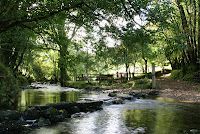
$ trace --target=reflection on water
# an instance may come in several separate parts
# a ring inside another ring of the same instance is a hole
[[[136,109],[132,110],[127,110],[124,112],[126,125],[129,127],[142,127],[147,128],[146,133],[157,134],[179,134],[188,133],[193,129],[200,129],[200,113],[199,115],[200,110],[200,106],[198,105],[191,106],[170,105],[166,107],[159,107],[155,109],[139,110]],[[198,107],[199,108],[194,108],[194,107]]]
[[[81,93],[79,91],[75,90],[67,89],[67,88],[65,89],[58,86],[48,86],[50,87],[39,89],[29,89],[21,91],[20,97],[19,98],[18,105],[19,109],[24,109],[29,106],[40,105],[44,105],[52,103],[67,102],[73,102],[77,101],[81,97]]]
[[[30,133],[33,134],[45,134],[49,133],[54,134],[136,134],[139,132],[135,131],[138,128],[144,128],[146,134],[186,134],[195,133],[190,131],[192,130],[200,130],[200,105],[185,104],[175,103],[169,102],[171,103],[161,101],[153,100],[135,100],[137,101],[127,102],[122,105],[116,105],[104,106],[102,110],[91,113],[87,113],[82,117],[74,118],[64,122],[60,123],[55,126],[44,128],[40,128]],[[196,133],[200,133],[200,131],[196,132]]]

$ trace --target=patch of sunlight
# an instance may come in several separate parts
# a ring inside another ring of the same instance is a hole
[[[171,73],[167,74],[164,74],[160,77],[165,78],[172,76],[171,75]]]
[[[172,103],[173,102],[177,102],[175,99],[169,98],[158,97],[155,99],[161,102],[167,102]]]

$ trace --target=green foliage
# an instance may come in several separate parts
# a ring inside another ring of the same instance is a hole
[[[32,82],[27,79],[29,78],[26,78],[26,77],[22,75],[18,75],[16,79],[17,79],[19,85],[21,86],[25,86],[31,83]]]
[[[184,74],[182,70],[173,70],[171,75],[170,78],[177,80],[193,81],[195,81],[194,75],[195,77],[196,72],[191,72],[189,71],[185,73],[187,74]]]
[[[0,59],[3,64],[8,67],[15,73],[19,70],[19,66],[22,64],[25,53],[31,49],[33,45],[33,40],[34,36],[33,32],[26,29],[20,28],[14,28],[7,31],[3,33],[0,33]]]
[[[4,109],[7,108],[11,108],[15,106],[16,104],[17,106],[16,100],[17,102],[18,96],[17,98],[19,91],[18,85],[17,81],[8,68],[7,68],[2,64],[0,64],[0,99],[1,97],[0,102],[0,108]]]
[[[134,88],[144,89],[148,89],[152,88],[152,83],[151,79],[145,78],[143,79],[141,79],[135,80]]]
[[[171,79],[180,80],[191,81],[195,81],[195,77],[197,73],[198,75],[198,72],[196,66],[192,65],[191,66],[185,67],[179,70],[173,70],[171,73],[170,79],[171,77]]]
[[[173,69],[180,69],[184,65],[196,64],[199,53],[198,47],[200,42],[196,37],[199,37],[198,32],[199,12],[195,6],[195,1],[184,1],[180,3],[176,2],[167,1],[129,0],[99,0],[101,1],[93,0],[84,1],[80,0],[70,1],[69,0],[51,1],[46,0],[42,1],[29,0],[23,1],[1,0],[0,5],[0,60],[5,66],[10,68],[14,75],[20,72],[27,77],[31,77],[38,81],[43,81],[46,79],[59,79],[62,85],[67,82],[69,77],[71,78],[81,74],[98,73],[103,73],[115,66],[125,65],[127,73],[131,64],[135,65],[136,62],[145,63],[145,71],[147,71],[147,63],[154,62],[161,66],[170,63]],[[106,36],[110,36],[122,42],[117,47],[109,48],[104,40]],[[88,35],[81,41],[76,41],[72,39],[77,31],[77,27],[85,30]],[[174,78],[190,79],[191,75],[188,71],[183,69],[180,73],[174,72]],[[95,52],[91,53],[83,49],[82,45],[89,42],[93,45]],[[141,18],[142,24],[137,24],[136,17]],[[26,83],[26,80],[20,76],[20,83]],[[124,20],[123,24],[118,24],[117,20]],[[184,25],[184,12],[187,23]],[[189,9],[194,10],[194,14],[189,12]],[[101,21],[105,22],[105,26],[101,25]],[[73,32],[71,37],[67,34]],[[93,38],[93,34],[97,35],[99,35]],[[53,52],[47,51],[51,48]],[[185,10],[181,13],[182,7]],[[68,30],[74,28],[74,30]]]
[[[32,67],[33,71],[33,75],[36,81],[45,81],[46,80],[45,75],[41,67],[42,66],[36,65],[38,64],[33,64]]]
[[[170,79],[171,78],[172,79],[176,79],[174,80],[178,79],[182,79],[183,77],[183,75],[182,70],[173,70],[171,73]]]
[[[188,73],[184,75],[182,79],[186,81],[195,81],[194,78],[195,72],[191,72],[193,73]]]

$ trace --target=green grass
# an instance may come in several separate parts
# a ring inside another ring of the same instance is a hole
[[[72,81],[68,82],[68,86],[71,87],[82,89],[99,89],[97,88],[102,89],[150,89],[152,87],[152,83],[151,79],[145,78],[144,79],[130,80],[132,81],[122,82],[115,82],[111,83],[105,82],[98,83],[100,82],[92,82],[88,83],[87,81]]]

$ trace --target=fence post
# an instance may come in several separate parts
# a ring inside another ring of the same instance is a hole
[[[152,88],[155,89],[156,87],[156,82],[155,69],[155,65],[156,64],[152,63]]]

